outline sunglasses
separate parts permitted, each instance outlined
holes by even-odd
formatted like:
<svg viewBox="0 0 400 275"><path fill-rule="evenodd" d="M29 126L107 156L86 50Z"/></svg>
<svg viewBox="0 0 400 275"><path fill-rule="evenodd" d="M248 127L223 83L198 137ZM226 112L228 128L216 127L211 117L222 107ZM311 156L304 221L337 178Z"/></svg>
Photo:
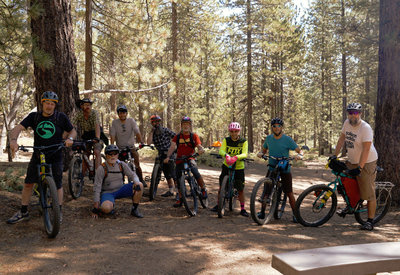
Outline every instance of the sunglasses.
<svg viewBox="0 0 400 275"><path fill-rule="evenodd" d="M114 156L119 154L118 153L118 152L111 152L106 155Z"/></svg>
<svg viewBox="0 0 400 275"><path fill-rule="evenodd" d="M283 126L279 124L275 124L277 125L272 125L273 128L280 128Z"/></svg>
<svg viewBox="0 0 400 275"><path fill-rule="evenodd" d="M228 132L233 133L239 133L241 131L237 130L231 130Z"/></svg>
<svg viewBox="0 0 400 275"><path fill-rule="evenodd" d="M352 115L357 115L361 112L355 110L351 110L347 112L349 113L347 114Z"/></svg>

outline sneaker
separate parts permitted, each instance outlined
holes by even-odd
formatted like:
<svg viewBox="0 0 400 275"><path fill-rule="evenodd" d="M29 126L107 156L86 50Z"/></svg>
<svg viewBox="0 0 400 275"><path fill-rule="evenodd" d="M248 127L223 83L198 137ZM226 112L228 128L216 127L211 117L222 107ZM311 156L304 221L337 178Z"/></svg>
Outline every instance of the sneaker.
<svg viewBox="0 0 400 275"><path fill-rule="evenodd" d="M143 218L143 215L139 212L138 207L134 208L133 206L131 210L131 215L138 218Z"/></svg>
<svg viewBox="0 0 400 275"><path fill-rule="evenodd" d="M14 224L20 222L24 220L29 220L29 212L23 213L22 213L20 209L17 213L16 213L9 219L7 221L8 224Z"/></svg>
<svg viewBox="0 0 400 275"><path fill-rule="evenodd" d="M209 210L213 212L218 212L218 205L215 205L214 207Z"/></svg>
<svg viewBox="0 0 400 275"><path fill-rule="evenodd" d="M360 230L365 230L372 231L374 227L372 223L368 221L364 223L360 228Z"/></svg>
<svg viewBox="0 0 400 275"><path fill-rule="evenodd" d="M265 212L260 211L260 212L257 213L257 215L258 219L262 219L261 220L265 219Z"/></svg>
<svg viewBox="0 0 400 275"><path fill-rule="evenodd" d="M181 200L177 200L173 205L174 208L177 208L182 206L183 202Z"/></svg>
<svg viewBox="0 0 400 275"><path fill-rule="evenodd" d="M160 196L165 197L169 197L174 195L172 192L168 191Z"/></svg>
<svg viewBox="0 0 400 275"><path fill-rule="evenodd" d="M293 214L292 219L293 224L294 223L298 223L298 222L295 216Z"/></svg>
<svg viewBox="0 0 400 275"><path fill-rule="evenodd" d="M204 187L202 190L201 188L201 194L203 199L207 199L208 197L207 191Z"/></svg>
<svg viewBox="0 0 400 275"><path fill-rule="evenodd" d="M339 216L344 218L346 215L347 214L351 214L349 208L346 206L345 208L337 210L337 212L336 212Z"/></svg>
<svg viewBox="0 0 400 275"><path fill-rule="evenodd" d="M241 215L245 217L249 217L249 216L248 212L244 209L243 208L240 212L240 216Z"/></svg>

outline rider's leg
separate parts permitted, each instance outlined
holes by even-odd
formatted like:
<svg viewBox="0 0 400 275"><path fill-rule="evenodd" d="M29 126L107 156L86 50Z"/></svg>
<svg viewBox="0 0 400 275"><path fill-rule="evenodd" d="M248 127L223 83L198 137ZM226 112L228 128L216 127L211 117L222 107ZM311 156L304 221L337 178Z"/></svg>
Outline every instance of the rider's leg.
<svg viewBox="0 0 400 275"><path fill-rule="evenodd" d="M131 152L132 154L134 159L134 163L136 171L136 173L139 179L139 181L143 183L143 175L142 170L140 166L139 155L137 151L133 148L132 147Z"/></svg>
<svg viewBox="0 0 400 275"><path fill-rule="evenodd" d="M359 177L356 178L359 184L360 192L360 196L362 200L367 200L368 218L372 220L375 216L376 208L375 181L376 177L376 161L372 161L374 162L366 163L364 166Z"/></svg>
<svg viewBox="0 0 400 275"><path fill-rule="evenodd" d="M106 214L110 213L114 208L114 203L108 200L107 200L103 202L100 207L101 211Z"/></svg>
<svg viewBox="0 0 400 275"><path fill-rule="evenodd" d="M283 191L287 196L289 200L289 203L293 211L295 207L296 200L294 196L292 185L292 177L291 173L281 173L281 177L282 189Z"/></svg>
<svg viewBox="0 0 400 275"><path fill-rule="evenodd" d="M22 205L27 206L29 205L30 199L34 185L33 183L25 183L23 187L22 193L22 197L21 199Z"/></svg>

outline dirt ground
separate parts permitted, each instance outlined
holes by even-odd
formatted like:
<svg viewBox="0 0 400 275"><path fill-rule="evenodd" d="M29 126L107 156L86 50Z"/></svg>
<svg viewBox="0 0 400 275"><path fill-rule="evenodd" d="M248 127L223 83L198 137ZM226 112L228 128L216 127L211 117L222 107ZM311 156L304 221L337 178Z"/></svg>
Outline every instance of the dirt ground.
<svg viewBox="0 0 400 275"><path fill-rule="evenodd" d="M281 274L270 266L272 254L296 250L338 245L393 241L400 241L400 209L392 207L387 215L372 232L359 231L359 225L351 214L344 219L336 215L326 224L318 228L307 228L293 223L289 205L281 220L276 220L265 226L258 226L251 219L240 216L238 209L219 220L215 213L201 208L197 217L189 217L183 208L176 209L172 207L173 199L158 197L151 203L146 195L139 206L145 216L142 220L129 216L131 203L127 198L116 202L116 216L95 220L90 217L90 211L92 204L92 184L86 181L84 196L74 201L66 191L63 210L64 219L60 233L55 239L48 239L44 231L43 224L37 208L30 208L31 220L14 225L9 225L4 222L20 207L20 193L0 191L0 202L3 207L0 213L0 274L125 274ZM304 189L313 183L324 182L331 177L328 170L323 169L322 164L308 163L308 168L293 168L294 187L296 196ZM200 171L205 178L209 192L210 207L215 206L220 169L200 166ZM246 171L246 207L249 212L249 199L254 183L265 174L265 166L253 163ZM152 162L142 162L143 173L149 176L152 168ZM160 186L159 194L167 191L165 181Z"/></svg>

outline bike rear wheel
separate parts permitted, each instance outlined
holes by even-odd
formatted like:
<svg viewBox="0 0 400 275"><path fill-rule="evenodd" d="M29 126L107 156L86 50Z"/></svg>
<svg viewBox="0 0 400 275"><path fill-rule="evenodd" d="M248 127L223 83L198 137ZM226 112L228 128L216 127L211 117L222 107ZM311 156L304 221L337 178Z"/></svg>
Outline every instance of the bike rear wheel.
<svg viewBox="0 0 400 275"><path fill-rule="evenodd" d="M335 212L337 205L337 197L331 188L324 184L320 184L318 185L312 186L303 191L297 199L294 211L294 214L298 222L304 226L308 226L315 227L319 226L325 223L332 217ZM328 191L332 194L326 199L325 197Z"/></svg>
<svg viewBox="0 0 400 275"><path fill-rule="evenodd" d="M218 210L217 208L218 217L221 218L224 216L225 212L225 206L228 199L227 200L228 194L228 181L229 177L226 175L223 179L221 185L219 194L218 199Z"/></svg>
<svg viewBox="0 0 400 275"><path fill-rule="evenodd" d="M43 211L43 219L46 231L49 238L53 238L57 236L60 228L60 209L59 205L57 189L53 177L46 176L42 183L42 191L40 200Z"/></svg>
<svg viewBox="0 0 400 275"><path fill-rule="evenodd" d="M154 200L156 196L157 191L161 176L161 165L157 163L156 163L153 168L150 185L149 191L149 195L150 201Z"/></svg>
<svg viewBox="0 0 400 275"><path fill-rule="evenodd" d="M263 178L258 181L253 188L250 200L250 209L252 218L257 224L262 225L267 224L272 218L275 212L277 205L277 194L275 186L273 182L270 178Z"/></svg>
<svg viewBox="0 0 400 275"><path fill-rule="evenodd" d="M281 218L283 215L287 200L287 196L283 191L281 187L280 187L277 192L277 206L274 212L274 218L277 219L281 219Z"/></svg>
<svg viewBox="0 0 400 275"><path fill-rule="evenodd" d="M73 199L77 199L81 196L84 183L84 179L82 167L82 158L78 156L74 156L71 161L69 170L68 175L68 181L69 191Z"/></svg>
<svg viewBox="0 0 400 275"><path fill-rule="evenodd" d="M379 187L379 183L376 183L376 190L375 188L376 196L376 204L377 202L375 216L373 220L373 224L375 224L379 222L387 213L390 207L392 199L390 192L391 188L387 189L380 186ZM367 221L368 217L367 205L367 201L363 201L359 206L354 214L355 214L355 219L362 225Z"/></svg>
<svg viewBox="0 0 400 275"><path fill-rule="evenodd" d="M185 175L182 175L179 181L180 186L181 198L183 202L185 208L187 212L190 216L195 216L197 213L198 208L197 199L197 195L195 191L192 187L193 185L190 181L194 179L190 177L189 179L185 180Z"/></svg>

